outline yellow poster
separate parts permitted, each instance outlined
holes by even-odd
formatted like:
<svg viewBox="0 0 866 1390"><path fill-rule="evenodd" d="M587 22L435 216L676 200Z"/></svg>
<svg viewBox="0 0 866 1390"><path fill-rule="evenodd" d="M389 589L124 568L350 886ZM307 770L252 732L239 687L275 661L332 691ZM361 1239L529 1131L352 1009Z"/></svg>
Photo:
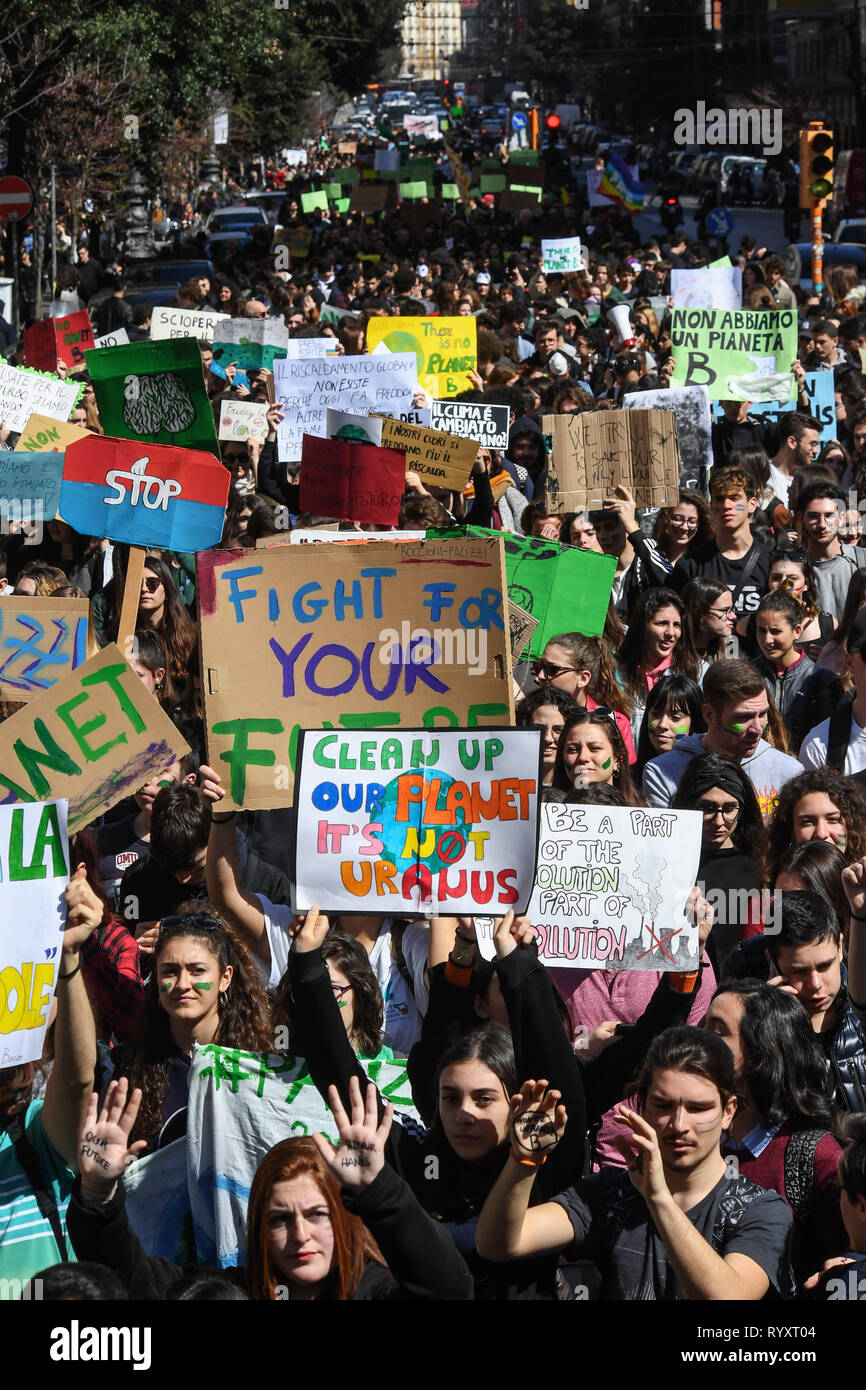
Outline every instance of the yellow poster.
<svg viewBox="0 0 866 1390"><path fill-rule="evenodd" d="M372 352L381 342L391 352L415 352L418 365L418 379L421 386L435 398L453 397L473 386L467 373L477 370L477 347L476 322L473 316L423 317L372 317L367 326L367 351Z"/></svg>

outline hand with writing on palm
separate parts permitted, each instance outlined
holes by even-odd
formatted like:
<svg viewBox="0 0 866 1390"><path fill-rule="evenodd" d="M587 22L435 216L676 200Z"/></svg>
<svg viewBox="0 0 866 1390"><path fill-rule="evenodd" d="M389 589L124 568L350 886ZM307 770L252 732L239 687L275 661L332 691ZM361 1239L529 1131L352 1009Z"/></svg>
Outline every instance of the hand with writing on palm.
<svg viewBox="0 0 866 1390"><path fill-rule="evenodd" d="M128 1140L138 1115L142 1094L137 1088L128 1094L128 1082L125 1077L110 1083L102 1109L98 1112L98 1096L96 1092L91 1094L83 1127L79 1139L78 1164L83 1192L104 1200L125 1172L129 1163L147 1144L143 1139L130 1146Z"/></svg>
<svg viewBox="0 0 866 1390"><path fill-rule="evenodd" d="M538 1159L552 1151L560 1143L567 1121L566 1108L560 1104L561 1094L558 1090L549 1090L547 1080L531 1080L524 1083L519 1093L510 1100L509 1127L512 1151L519 1157Z"/></svg>
<svg viewBox="0 0 866 1390"><path fill-rule="evenodd" d="M353 1076L350 1081L351 1120L347 1116L336 1087L329 1086L329 1102L340 1137L339 1147L335 1149L323 1134L314 1134L313 1138L323 1158L342 1187L360 1189L373 1182L385 1165L384 1148L392 1125L394 1109L392 1104L388 1103L380 1126L378 1119L378 1099L375 1085L370 1081L366 1090L366 1098L362 1100L359 1079Z"/></svg>

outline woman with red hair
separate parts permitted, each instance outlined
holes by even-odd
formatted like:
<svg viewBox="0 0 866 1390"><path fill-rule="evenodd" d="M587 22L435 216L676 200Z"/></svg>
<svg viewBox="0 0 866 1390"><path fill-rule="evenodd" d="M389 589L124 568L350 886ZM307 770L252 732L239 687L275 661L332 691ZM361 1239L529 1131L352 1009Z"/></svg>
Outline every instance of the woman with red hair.
<svg viewBox="0 0 866 1390"><path fill-rule="evenodd" d="M379 1125L375 1085L369 1084L365 1101L356 1077L350 1092L351 1117L347 1116L336 1087L331 1087L330 1104L341 1141L336 1149L321 1135L281 1141L266 1154L255 1173L248 1201L247 1265L227 1272L253 1300L329 1301L399 1299L471 1300L473 1280L447 1229L426 1214L404 1181L385 1163L384 1148L392 1125L393 1107L389 1104ZM128 1143L141 1100L141 1091L129 1092L124 1078L111 1084L97 1118L98 1096L93 1093L79 1144L79 1175L67 1217L67 1229L78 1259L100 1262L117 1273L132 1300L162 1298L182 1277L182 1269L167 1260L145 1254L127 1219L121 1179L126 1167L145 1145Z"/></svg>

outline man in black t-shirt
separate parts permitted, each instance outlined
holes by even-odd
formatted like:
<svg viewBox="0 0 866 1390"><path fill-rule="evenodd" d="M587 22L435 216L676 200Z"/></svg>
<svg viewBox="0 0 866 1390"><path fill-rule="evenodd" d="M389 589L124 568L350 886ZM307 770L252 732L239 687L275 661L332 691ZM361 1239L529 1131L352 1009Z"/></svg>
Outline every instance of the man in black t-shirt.
<svg viewBox="0 0 866 1390"><path fill-rule="evenodd" d="M763 594L767 592L770 557L769 548L752 539L750 521L757 507L756 482L746 471L733 466L713 470L709 486L715 538L690 555L679 560L671 574L670 587L679 592L696 576L725 583L731 591L738 617L754 612Z"/></svg>
<svg viewBox="0 0 866 1390"><path fill-rule="evenodd" d="M484 1206L477 1226L477 1253L492 1261L515 1260L562 1250L596 1265L601 1275L601 1298L620 1300L756 1300L793 1294L789 1255L793 1214L784 1199L739 1175L735 1163L729 1166L720 1151L720 1139L730 1125L737 1106L732 1052L719 1037L697 1028L666 1029L652 1044L637 1082L641 1113L619 1107L626 1137L617 1141L628 1169L605 1169L543 1204L529 1207L535 1173L558 1142L567 1120L557 1092L545 1093L546 1082L527 1082L513 1101L509 1121L512 1152Z"/></svg>

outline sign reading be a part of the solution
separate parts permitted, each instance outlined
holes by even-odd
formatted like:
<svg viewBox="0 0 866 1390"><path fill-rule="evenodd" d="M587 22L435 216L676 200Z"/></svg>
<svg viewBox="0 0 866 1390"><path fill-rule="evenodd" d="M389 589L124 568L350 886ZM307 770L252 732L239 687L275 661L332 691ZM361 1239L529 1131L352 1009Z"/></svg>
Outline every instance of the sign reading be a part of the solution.
<svg viewBox="0 0 866 1390"><path fill-rule="evenodd" d="M301 735L294 803L298 812L295 878L297 907L302 911L315 904L330 912L420 914L447 909L451 913L522 911L528 900L534 875L540 783L540 733L536 730L307 731Z"/></svg>

